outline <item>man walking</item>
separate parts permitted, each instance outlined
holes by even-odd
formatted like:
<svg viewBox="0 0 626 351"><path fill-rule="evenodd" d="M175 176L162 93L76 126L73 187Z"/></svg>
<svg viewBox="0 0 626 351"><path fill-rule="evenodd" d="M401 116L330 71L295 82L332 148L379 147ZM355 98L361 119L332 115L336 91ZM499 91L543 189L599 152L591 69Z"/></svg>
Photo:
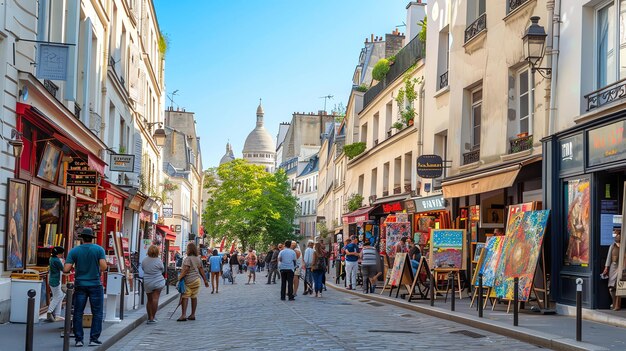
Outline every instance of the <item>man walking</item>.
<svg viewBox="0 0 626 351"><path fill-rule="evenodd" d="M248 274L248 282L245 284L249 285L251 280L253 284L255 284L256 278L256 273L257 257L251 247L248 252L248 254L246 258L246 262Z"/></svg>
<svg viewBox="0 0 626 351"><path fill-rule="evenodd" d="M271 258L268 274L268 279L267 284L276 284L276 278L278 275L278 258L280 251L282 248L282 244L279 244L277 248L276 246L272 254L272 260Z"/></svg>
<svg viewBox="0 0 626 351"><path fill-rule="evenodd" d="M106 270L107 266L104 248L92 243L95 236L92 228L84 228L80 235L85 243L70 250L63 271L68 274L75 267L75 282L74 303L73 326L75 337L75 346L80 347L84 346L83 314L87 303L87 299L89 299L91 310L93 316L91 329L89 346L98 346L103 344L99 339L102 329L104 296L100 276L101 271Z"/></svg>
<svg viewBox="0 0 626 351"><path fill-rule="evenodd" d="M358 240L356 236L351 236L351 243L345 247L345 251L346 271L347 275L346 279L349 285L348 290L356 290L356 281L358 269L358 261L359 255L358 244Z"/></svg>
<svg viewBox="0 0 626 351"><path fill-rule="evenodd" d="M312 287L313 285L313 278L311 268L313 262L314 244L313 240L309 240L307 243L307 248L305 251L303 260L305 265L305 290L303 295L311 294L313 291Z"/></svg>
<svg viewBox="0 0 626 351"><path fill-rule="evenodd" d="M281 300L285 300L286 292L290 301L295 300L293 293L293 280L294 276L295 262L297 258L295 251L291 249L291 241L287 240L284 245L284 248L279 252L278 259L278 268L281 274Z"/></svg>

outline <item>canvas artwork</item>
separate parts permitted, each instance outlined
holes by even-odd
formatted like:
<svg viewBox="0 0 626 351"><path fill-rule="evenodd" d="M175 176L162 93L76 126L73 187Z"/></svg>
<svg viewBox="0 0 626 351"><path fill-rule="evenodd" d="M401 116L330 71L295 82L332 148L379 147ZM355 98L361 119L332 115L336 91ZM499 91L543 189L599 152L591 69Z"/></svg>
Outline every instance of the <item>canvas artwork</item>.
<svg viewBox="0 0 626 351"><path fill-rule="evenodd" d="M25 182L17 181L9 178L8 191L8 204L6 239L6 247L7 255L5 263L7 270L18 270L24 268L24 240L25 234L26 204L25 204L27 185Z"/></svg>
<svg viewBox="0 0 626 351"><path fill-rule="evenodd" d="M436 218L432 216L423 216L418 219L418 229L421 231L428 231L430 230L428 229L435 228L435 222Z"/></svg>
<svg viewBox="0 0 626 351"><path fill-rule="evenodd" d="M493 287L495 282L495 275L500 259L501 255L502 245L504 241L505 236L494 236L487 238L486 247L485 245L486 254L483 264L479 272L483 274L483 286L488 287Z"/></svg>
<svg viewBox="0 0 626 351"><path fill-rule="evenodd" d="M431 267L436 268L457 268L462 269L464 264L463 255L464 230L444 229L439 229L435 230L431 230L431 241L429 258Z"/></svg>
<svg viewBox="0 0 626 351"><path fill-rule="evenodd" d="M39 216L40 194L40 187L35 185L31 184L29 194L29 209L28 216L27 239L27 257L26 262L27 266L36 265L37 263L37 250L39 231Z"/></svg>
<svg viewBox="0 0 626 351"><path fill-rule="evenodd" d="M44 150L42 156L38 169L37 173L37 177L38 177L52 183L56 183L57 179L57 174L61 158L62 153L60 149L49 142L47 142Z"/></svg>
<svg viewBox="0 0 626 351"><path fill-rule="evenodd" d="M564 260L566 265L576 265L587 266L589 263L589 249L591 212L590 189L590 179L586 179L572 180L567 183L567 196L566 200L568 205L567 226L567 247Z"/></svg>
<svg viewBox="0 0 626 351"><path fill-rule="evenodd" d="M549 215L549 210L516 213L512 218L505 237L501 253L501 260L496 273L496 279L495 288L496 296L511 300L514 298L514 278L518 276L519 280L518 296L520 301L528 301L538 260Z"/></svg>
<svg viewBox="0 0 626 351"><path fill-rule="evenodd" d="M41 206L39 211L41 224L55 224L59 222L60 210L60 198L41 198Z"/></svg>
<svg viewBox="0 0 626 351"><path fill-rule="evenodd" d="M395 246L402 237L410 237L411 229L411 224L408 222L397 222L393 223L386 223L386 240L385 244L386 252L387 256L392 257L396 254L395 251Z"/></svg>
<svg viewBox="0 0 626 351"><path fill-rule="evenodd" d="M532 202L528 202L526 203L518 204L514 205L510 205L508 208L507 217L507 226L512 215L521 212L531 211L534 210L534 203Z"/></svg>
<svg viewBox="0 0 626 351"><path fill-rule="evenodd" d="M391 286L399 287L402 282L402 270L405 264L405 261L407 257L407 253L397 253L394 260L389 282Z"/></svg>
<svg viewBox="0 0 626 351"><path fill-rule="evenodd" d="M481 252L485 249L486 245L486 243L476 243L475 250L475 251L472 258L475 261L480 256Z"/></svg>

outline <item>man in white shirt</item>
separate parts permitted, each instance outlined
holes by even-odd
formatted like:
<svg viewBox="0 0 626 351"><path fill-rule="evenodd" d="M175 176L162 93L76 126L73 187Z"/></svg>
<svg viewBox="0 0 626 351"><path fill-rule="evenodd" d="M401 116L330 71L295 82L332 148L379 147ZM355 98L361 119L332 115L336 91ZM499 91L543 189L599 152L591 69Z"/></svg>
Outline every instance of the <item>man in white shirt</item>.
<svg viewBox="0 0 626 351"><path fill-rule="evenodd" d="M290 301L295 300L294 296L293 287L293 282L295 266L297 258L295 251L291 249L291 241L287 240L285 243L284 248L278 255L278 268L281 274L281 300L285 300L286 294L287 294Z"/></svg>
<svg viewBox="0 0 626 351"><path fill-rule="evenodd" d="M313 262L314 246L314 242L310 239L307 244L307 248L304 253L305 273L305 287L304 296L313 292L312 285L313 287L313 279L312 275L311 266Z"/></svg>

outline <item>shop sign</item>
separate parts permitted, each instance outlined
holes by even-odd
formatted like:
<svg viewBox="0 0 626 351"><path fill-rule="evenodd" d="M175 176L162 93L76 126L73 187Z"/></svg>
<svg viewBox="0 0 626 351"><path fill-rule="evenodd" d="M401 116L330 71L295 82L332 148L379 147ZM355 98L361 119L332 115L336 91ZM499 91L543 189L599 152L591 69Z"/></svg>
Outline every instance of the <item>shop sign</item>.
<svg viewBox="0 0 626 351"><path fill-rule="evenodd" d="M563 172L582 169L583 167L583 138L582 133L574 136L563 139L559 141L560 151L559 149L560 157L559 159L560 163L560 171Z"/></svg>
<svg viewBox="0 0 626 351"><path fill-rule="evenodd" d="M416 167L417 165L417 174L422 178L432 179L433 178L438 178L442 176L444 165L444 163L441 156L435 155L422 155L417 158Z"/></svg>
<svg viewBox="0 0 626 351"><path fill-rule="evenodd" d="M95 187L96 187L98 183L98 173L94 171L77 171L67 170L66 185L69 186Z"/></svg>
<svg viewBox="0 0 626 351"><path fill-rule="evenodd" d="M626 128L626 121L621 121L612 124L591 130L588 133L588 165L593 166L620 160L626 159L626 139L624 135Z"/></svg>
<svg viewBox="0 0 626 351"><path fill-rule="evenodd" d="M108 212L115 214L121 214L122 205L123 203L122 199L118 197L111 194L107 194L107 202L109 206L109 208Z"/></svg>
<svg viewBox="0 0 626 351"><path fill-rule="evenodd" d="M69 46L67 45L58 44L40 43L38 53L38 59L36 67L36 77L42 79L66 81L67 79L67 72L69 52Z"/></svg>
<svg viewBox="0 0 626 351"><path fill-rule="evenodd" d="M400 202L393 202L395 203L383 204L382 205L383 211L386 213L396 212L400 212L403 210L402 203Z"/></svg>
<svg viewBox="0 0 626 351"><path fill-rule="evenodd" d="M181 225L175 225L175 231L176 233L180 233L181 231Z"/></svg>
<svg viewBox="0 0 626 351"><path fill-rule="evenodd" d="M140 212L147 198L141 195L137 194L133 196L128 206L128 208L135 211Z"/></svg>
<svg viewBox="0 0 626 351"><path fill-rule="evenodd" d="M437 196L434 196L415 199L415 213L425 212L429 211L438 210L443 210L446 208L445 201L442 194Z"/></svg>
<svg viewBox="0 0 626 351"><path fill-rule="evenodd" d="M109 167L111 171L128 172L133 172L134 170L135 155L121 154L112 154Z"/></svg>
<svg viewBox="0 0 626 351"><path fill-rule="evenodd" d="M173 218L173 207L163 207L163 218Z"/></svg>

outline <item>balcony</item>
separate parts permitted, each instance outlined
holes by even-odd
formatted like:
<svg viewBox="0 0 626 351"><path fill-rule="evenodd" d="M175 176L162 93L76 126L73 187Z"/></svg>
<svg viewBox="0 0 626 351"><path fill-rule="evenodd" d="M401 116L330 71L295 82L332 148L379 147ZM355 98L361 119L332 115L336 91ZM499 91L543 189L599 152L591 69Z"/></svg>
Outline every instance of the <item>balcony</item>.
<svg viewBox="0 0 626 351"><path fill-rule="evenodd" d="M532 149L533 145L533 136L531 135L524 135L526 136L521 136L514 139L510 140L510 146L509 153L511 154L527 150Z"/></svg>
<svg viewBox="0 0 626 351"><path fill-rule="evenodd" d="M448 71L446 71L446 72L439 76L439 89L440 90L448 86Z"/></svg>
<svg viewBox="0 0 626 351"><path fill-rule="evenodd" d="M425 52L423 43L419 40L419 36L418 35L397 53L394 63L385 77L383 81L381 81L376 85L369 88L364 95L363 107L364 109L389 85L399 77L417 62L421 59L425 57Z"/></svg>
<svg viewBox="0 0 626 351"><path fill-rule="evenodd" d="M387 190L385 190L382 192L382 196L385 197L389 195L389 191Z"/></svg>
<svg viewBox="0 0 626 351"><path fill-rule="evenodd" d="M393 190L393 194L401 194L402 192L402 187L400 186L395 186Z"/></svg>
<svg viewBox="0 0 626 351"><path fill-rule="evenodd" d="M480 149L477 149L463 154L463 165L465 165L477 162L480 160Z"/></svg>
<svg viewBox="0 0 626 351"><path fill-rule="evenodd" d="M408 184L404 185L404 191L408 193L410 193L412 191L411 186L411 184Z"/></svg>
<svg viewBox="0 0 626 351"><path fill-rule="evenodd" d="M59 87L51 81L49 80L44 80L43 83L45 89L52 95L56 98L56 95L58 91Z"/></svg>
<svg viewBox="0 0 626 351"><path fill-rule="evenodd" d="M530 0L508 0L508 13L510 13L514 11L525 3L529 1Z"/></svg>
<svg viewBox="0 0 626 351"><path fill-rule="evenodd" d="M483 13L482 15L478 17L475 21L466 28L465 33L465 43L469 42L472 39L485 30L486 30L486 13Z"/></svg>
<svg viewBox="0 0 626 351"><path fill-rule="evenodd" d="M592 110L603 106L610 103L621 100L626 98L626 79L623 79L612 84L592 92L584 96L587 101L587 112Z"/></svg>
<svg viewBox="0 0 626 351"><path fill-rule="evenodd" d="M80 119L81 109L81 105L76 102L75 101L74 108L74 116L78 119Z"/></svg>

